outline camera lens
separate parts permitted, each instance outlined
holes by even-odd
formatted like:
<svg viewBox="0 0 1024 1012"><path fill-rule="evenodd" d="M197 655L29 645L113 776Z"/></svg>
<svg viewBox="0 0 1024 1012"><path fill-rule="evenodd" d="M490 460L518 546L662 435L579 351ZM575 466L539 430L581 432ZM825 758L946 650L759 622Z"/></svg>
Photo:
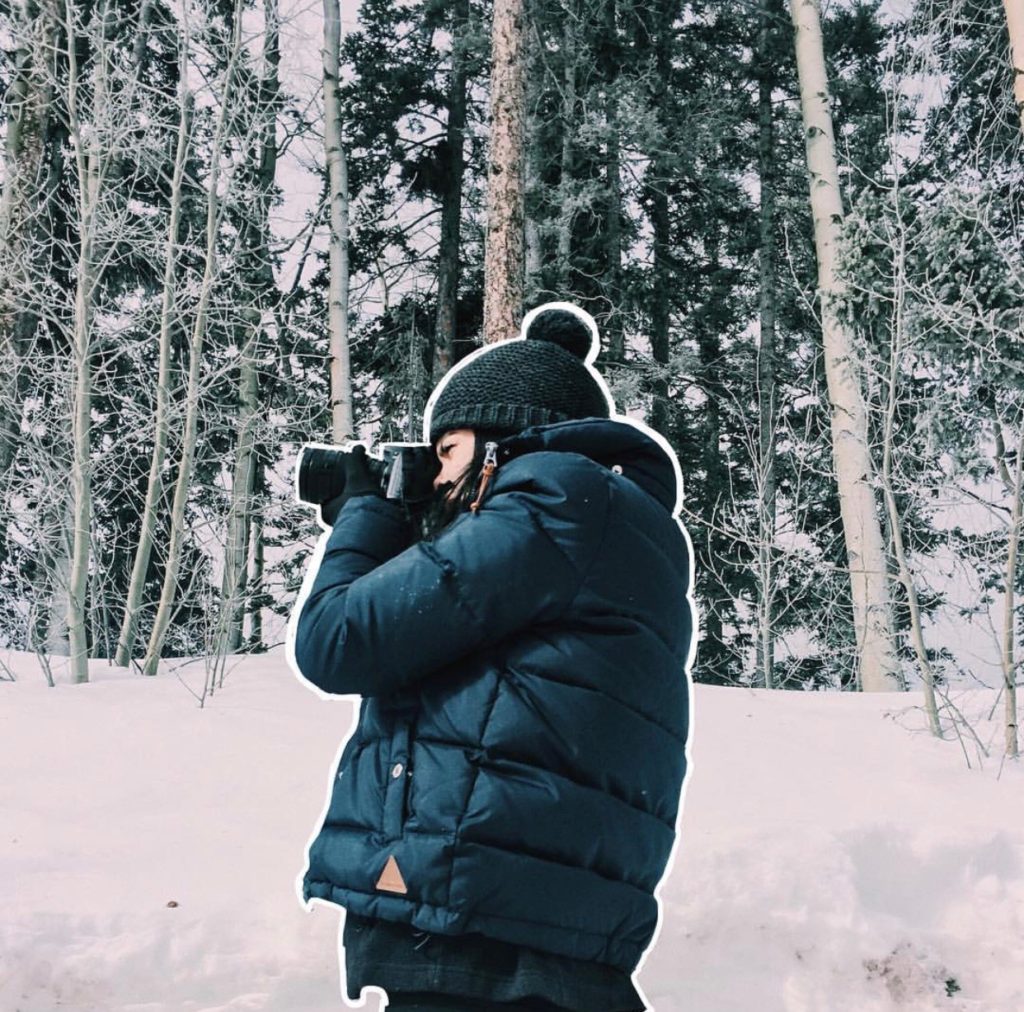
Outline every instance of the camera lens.
<svg viewBox="0 0 1024 1012"><path fill-rule="evenodd" d="M298 464L298 495L300 500L308 503L319 504L342 494L345 484L344 451L338 449L314 447L303 447L300 452Z"/></svg>

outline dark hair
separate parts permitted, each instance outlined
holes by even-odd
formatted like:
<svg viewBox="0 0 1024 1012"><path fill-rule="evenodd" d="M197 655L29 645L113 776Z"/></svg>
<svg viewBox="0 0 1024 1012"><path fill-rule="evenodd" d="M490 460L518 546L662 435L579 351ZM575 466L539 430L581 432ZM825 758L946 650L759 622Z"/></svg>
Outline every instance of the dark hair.
<svg viewBox="0 0 1024 1012"><path fill-rule="evenodd" d="M454 482L444 484L437 489L423 518L421 531L423 540L432 540L442 533L457 517L468 511L471 504L476 499L483 467L487 441L497 441L500 437L496 434L486 430L473 430L475 439L473 457L459 476ZM453 485L460 485L456 494L451 500L446 495Z"/></svg>

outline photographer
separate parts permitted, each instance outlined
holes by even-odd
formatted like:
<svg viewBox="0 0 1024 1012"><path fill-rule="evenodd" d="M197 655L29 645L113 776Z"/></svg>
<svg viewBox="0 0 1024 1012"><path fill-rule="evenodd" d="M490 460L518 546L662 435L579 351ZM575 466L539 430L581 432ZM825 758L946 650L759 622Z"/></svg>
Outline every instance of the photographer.
<svg viewBox="0 0 1024 1012"><path fill-rule="evenodd" d="M555 303L527 315L523 338L482 349L451 369L428 403L426 427L440 466L427 516L383 497L362 453L347 456L345 491L324 511L334 522L318 571L299 607L293 649L300 674L325 692L363 696L357 729L344 748L323 825L310 848L302 893L346 908L344 943L349 997L368 985L387 989L390 1009L631 1011L645 1008L630 976L656 930L659 907L653 893L669 861L685 769L692 628L691 552L677 519L677 466L664 444L638 425L610 416L610 397L590 363L596 354L596 330L589 315Z"/></svg>

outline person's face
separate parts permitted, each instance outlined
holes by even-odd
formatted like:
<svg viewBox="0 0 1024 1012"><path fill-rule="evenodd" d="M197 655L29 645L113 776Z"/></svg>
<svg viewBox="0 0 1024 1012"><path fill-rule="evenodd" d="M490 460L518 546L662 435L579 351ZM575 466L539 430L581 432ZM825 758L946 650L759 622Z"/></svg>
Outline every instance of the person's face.
<svg viewBox="0 0 1024 1012"><path fill-rule="evenodd" d="M437 440L436 449L441 468L433 483L435 490L447 483L454 483L447 495L449 499L458 492L459 479L473 458L475 449L475 435L471 429L464 428L447 431Z"/></svg>

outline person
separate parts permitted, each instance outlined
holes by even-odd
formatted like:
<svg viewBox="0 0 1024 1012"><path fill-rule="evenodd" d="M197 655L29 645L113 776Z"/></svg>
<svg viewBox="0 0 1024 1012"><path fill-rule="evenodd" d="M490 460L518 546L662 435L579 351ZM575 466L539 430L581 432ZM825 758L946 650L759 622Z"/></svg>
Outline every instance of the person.
<svg viewBox="0 0 1024 1012"><path fill-rule="evenodd" d="M357 999L365 986L385 989L392 1010L562 1010L566 1012L629 1012L646 1008L631 976L655 932L660 911L654 892L671 858L687 757L693 627L692 550L679 520L679 470L668 444L643 426L617 416L596 368L597 330L588 313L560 302L528 313L521 337L478 350L451 369L428 401L424 431L440 459L434 505L419 531L398 504L379 497L358 452L348 458L349 477L317 570L312 570L296 609L293 660L301 676L326 693L362 696L357 726L343 748L320 829L310 844L302 884L303 901L335 903L346 910L343 933L348 998Z"/></svg>

